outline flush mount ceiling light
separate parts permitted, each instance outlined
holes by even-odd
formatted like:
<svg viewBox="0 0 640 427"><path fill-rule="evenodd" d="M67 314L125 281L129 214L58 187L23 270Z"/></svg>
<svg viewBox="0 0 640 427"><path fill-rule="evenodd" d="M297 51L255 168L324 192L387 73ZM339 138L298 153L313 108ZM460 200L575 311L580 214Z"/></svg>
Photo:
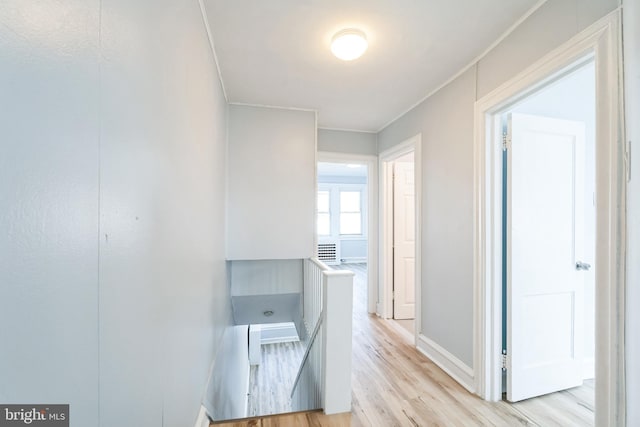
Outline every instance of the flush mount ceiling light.
<svg viewBox="0 0 640 427"><path fill-rule="evenodd" d="M365 34L361 31L356 29L345 29L335 34L332 39L331 50L334 55L340 59L347 61L353 60L358 58L366 51L368 44Z"/></svg>

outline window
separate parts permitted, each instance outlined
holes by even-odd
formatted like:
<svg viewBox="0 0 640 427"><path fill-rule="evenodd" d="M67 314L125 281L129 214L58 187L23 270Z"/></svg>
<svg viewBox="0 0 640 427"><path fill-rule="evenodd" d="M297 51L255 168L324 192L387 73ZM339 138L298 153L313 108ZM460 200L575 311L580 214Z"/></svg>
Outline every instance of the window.
<svg viewBox="0 0 640 427"><path fill-rule="evenodd" d="M331 228L330 205L330 192L326 190L321 190L323 191L318 191L317 198L317 231L318 235L322 236L326 236L331 235Z"/></svg>
<svg viewBox="0 0 640 427"><path fill-rule="evenodd" d="M341 239L360 239L366 236L367 220L366 206L367 200L364 185L349 183L345 184L323 183L318 187L316 206L316 232L322 241Z"/></svg>
<svg viewBox="0 0 640 427"><path fill-rule="evenodd" d="M340 235L361 235L362 231L361 191L340 191Z"/></svg>

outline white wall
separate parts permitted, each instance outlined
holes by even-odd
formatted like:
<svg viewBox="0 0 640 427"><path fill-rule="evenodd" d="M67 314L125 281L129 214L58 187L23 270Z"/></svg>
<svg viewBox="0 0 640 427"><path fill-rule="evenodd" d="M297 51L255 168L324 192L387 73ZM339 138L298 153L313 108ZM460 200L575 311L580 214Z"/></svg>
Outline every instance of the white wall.
<svg viewBox="0 0 640 427"><path fill-rule="evenodd" d="M107 0L102 2L102 70L101 195L100 251L101 417L102 425L184 425L196 416L211 362L218 348L225 327L230 324L230 311L224 258L226 105L221 89L198 3L190 0L160 2L152 1Z"/></svg>
<svg viewBox="0 0 640 427"><path fill-rule="evenodd" d="M286 259L284 260L239 260L230 262L231 292L231 296L268 295L294 293L302 293L303 271L303 261L299 259Z"/></svg>
<svg viewBox="0 0 640 427"><path fill-rule="evenodd" d="M472 278L473 254L473 112L475 73L470 70L380 133L379 141L384 149L422 132L422 259L422 299L420 332L447 350L468 365L472 364L472 327L473 297Z"/></svg>
<svg viewBox="0 0 640 427"><path fill-rule="evenodd" d="M619 4L619 0L549 0L536 11L484 57L478 61L477 88L477 99L479 99L526 68L549 52L616 8Z"/></svg>
<svg viewBox="0 0 640 427"><path fill-rule="evenodd" d="M226 106L197 1L179 0L170 2L113 0L61 2L45 0L38 2L9 1L0 3L0 45L7 58L0 70L3 154L0 158L0 222L10 238L0 240L1 338L5 343L0 354L0 399L4 402L56 402L71 403L72 425L83 426L180 426L195 423L211 363L231 318L224 260L225 139Z"/></svg>
<svg viewBox="0 0 640 427"><path fill-rule="evenodd" d="M325 152L329 152L366 155L378 155L376 134L361 132L318 129L318 151Z"/></svg>
<svg viewBox="0 0 640 427"><path fill-rule="evenodd" d="M315 213L316 127L314 112L281 109L230 105L229 110L228 167L228 212L227 257L232 260L267 259L298 259L311 257L314 253Z"/></svg>
<svg viewBox="0 0 640 427"><path fill-rule="evenodd" d="M250 369L248 339L249 327L245 325L229 327L224 335L223 344L225 351L220 353L215 362L205 401L205 406L215 421L243 418L247 416L247 403L249 388L249 381Z"/></svg>
<svg viewBox="0 0 640 427"><path fill-rule="evenodd" d="M640 425L640 362L640 295L640 119L640 51L640 3L636 0L624 1L623 19L624 35L626 127L627 139L632 144L631 153L631 178L628 189L627 233L628 239L627 268L626 311L626 376L627 398L627 426L633 426Z"/></svg>
<svg viewBox="0 0 640 427"><path fill-rule="evenodd" d="M473 114L474 102L616 7L617 0L549 0L477 63L446 86L380 132L378 136L378 148L381 152L421 132L423 144L422 209L422 319L421 332L471 368L473 360L472 318L473 272Z"/></svg>
<svg viewBox="0 0 640 427"><path fill-rule="evenodd" d="M40 2L8 1L0 2L0 126L0 341L0 401L4 403L71 403L74 425L97 426L99 354L98 325L98 227L99 221L98 188L100 110L99 101L99 2L79 0L63 2L44 0Z"/></svg>

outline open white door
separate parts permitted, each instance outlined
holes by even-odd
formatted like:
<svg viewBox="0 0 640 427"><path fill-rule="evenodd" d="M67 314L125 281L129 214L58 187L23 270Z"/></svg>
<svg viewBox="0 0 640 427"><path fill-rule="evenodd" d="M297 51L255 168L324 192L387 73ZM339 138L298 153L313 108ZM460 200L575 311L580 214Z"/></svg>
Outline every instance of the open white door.
<svg viewBox="0 0 640 427"><path fill-rule="evenodd" d="M402 158L394 162L393 215L393 240L394 244L393 267L394 299L393 319L413 319L415 315L415 186L413 152L408 159Z"/></svg>
<svg viewBox="0 0 640 427"><path fill-rule="evenodd" d="M511 114L509 118L508 133L507 226L507 399L513 402L581 385L583 380L583 320L584 270L590 268L583 262L584 242L585 127L583 123L521 114Z"/></svg>

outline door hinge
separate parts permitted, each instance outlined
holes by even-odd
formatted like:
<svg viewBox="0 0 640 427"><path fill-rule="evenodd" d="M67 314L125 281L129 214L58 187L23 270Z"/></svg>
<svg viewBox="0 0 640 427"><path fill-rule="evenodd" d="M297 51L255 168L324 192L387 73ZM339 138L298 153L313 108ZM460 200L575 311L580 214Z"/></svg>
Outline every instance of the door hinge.
<svg viewBox="0 0 640 427"><path fill-rule="evenodd" d="M506 350L502 350L501 361L502 367L502 371L506 371L507 369L507 354Z"/></svg>
<svg viewBox="0 0 640 427"><path fill-rule="evenodd" d="M507 132L504 132L502 136L502 147L503 151L507 151L508 147L508 136Z"/></svg>

